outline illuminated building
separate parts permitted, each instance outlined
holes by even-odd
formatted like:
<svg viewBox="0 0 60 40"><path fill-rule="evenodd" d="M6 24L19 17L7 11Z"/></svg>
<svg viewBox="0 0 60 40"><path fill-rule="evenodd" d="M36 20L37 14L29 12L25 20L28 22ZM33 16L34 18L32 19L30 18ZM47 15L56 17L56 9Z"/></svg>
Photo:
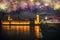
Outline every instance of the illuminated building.
<svg viewBox="0 0 60 40"><path fill-rule="evenodd" d="M40 20L40 18L38 14L36 15L35 24L39 24Z"/></svg>

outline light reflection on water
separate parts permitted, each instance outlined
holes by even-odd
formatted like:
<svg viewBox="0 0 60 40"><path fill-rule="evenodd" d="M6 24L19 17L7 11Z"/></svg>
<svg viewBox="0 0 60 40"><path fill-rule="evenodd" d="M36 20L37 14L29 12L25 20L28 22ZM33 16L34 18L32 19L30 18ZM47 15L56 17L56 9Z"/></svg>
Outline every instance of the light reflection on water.
<svg viewBox="0 0 60 40"><path fill-rule="evenodd" d="M21 34L26 35L30 35L31 31L30 27L31 28L30 26L3 26L2 29L2 31L6 30L6 33L11 36L12 35L16 35L17 33L17 35ZM34 34L37 38L40 38L40 32L41 34L40 30L40 26L35 26L33 30Z"/></svg>
<svg viewBox="0 0 60 40"><path fill-rule="evenodd" d="M34 31L37 38L41 37L40 36L40 32L38 31L40 31L40 27L39 26L35 26Z"/></svg>

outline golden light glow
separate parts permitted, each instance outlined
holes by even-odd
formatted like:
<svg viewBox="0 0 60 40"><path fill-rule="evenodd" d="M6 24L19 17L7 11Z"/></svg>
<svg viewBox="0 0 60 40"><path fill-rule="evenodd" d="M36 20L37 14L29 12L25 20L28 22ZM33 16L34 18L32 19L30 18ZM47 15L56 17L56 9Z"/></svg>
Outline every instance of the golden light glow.
<svg viewBox="0 0 60 40"><path fill-rule="evenodd" d="M55 4L54 6L54 10L56 10L60 8L60 4Z"/></svg>
<svg viewBox="0 0 60 40"><path fill-rule="evenodd" d="M2 21L2 24L30 24L30 21ZM10 22L12 23L9 23Z"/></svg>
<svg viewBox="0 0 60 40"><path fill-rule="evenodd" d="M30 26L24 26L23 29L25 34L30 33Z"/></svg>
<svg viewBox="0 0 60 40"><path fill-rule="evenodd" d="M5 25L2 26L2 28L3 30L7 30L8 31L10 30L10 31L16 31L18 34L19 32L22 33L23 32L24 34L30 34L30 25L27 26L24 26L24 25L18 25L20 23L17 21L16 22L14 21L11 22L15 24L15 23L18 23L16 25L7 25L5 26ZM40 38L40 32L39 32L40 31L40 26L35 26L33 30L34 30L35 34L37 38ZM7 22L4 23L4 21L3 22L4 24ZM26 23L27 23L27 20ZM21 21L20 21L21 22ZM15 23L14 23L15 22ZM22 23L23 23L23 22Z"/></svg>
<svg viewBox="0 0 60 40"><path fill-rule="evenodd" d="M23 30L23 26L19 26L19 31L22 32Z"/></svg>
<svg viewBox="0 0 60 40"><path fill-rule="evenodd" d="M36 37L39 38L40 36L40 31L39 33L40 29L40 26L35 26L34 30L35 32Z"/></svg>
<svg viewBox="0 0 60 40"><path fill-rule="evenodd" d="M8 7L9 6L8 2L4 2L6 3L0 3L0 8L4 10L6 10Z"/></svg>
<svg viewBox="0 0 60 40"><path fill-rule="evenodd" d="M30 24L30 21L21 21L18 23L23 24Z"/></svg>
<svg viewBox="0 0 60 40"><path fill-rule="evenodd" d="M35 24L39 24L40 19L39 15L36 15L36 17Z"/></svg>
<svg viewBox="0 0 60 40"><path fill-rule="evenodd" d="M9 31L16 31L17 33L20 32L24 32L26 35L28 33L29 35L30 31L30 26L11 26L7 25L9 26L2 26L2 29L7 31L11 30ZM39 33L40 29L40 26L35 26L34 29L35 34L38 39L40 36L40 31ZM10 27L11 27L11 28L10 29Z"/></svg>
<svg viewBox="0 0 60 40"><path fill-rule="evenodd" d="M34 5L34 0L30 0L31 5Z"/></svg>
<svg viewBox="0 0 60 40"><path fill-rule="evenodd" d="M32 2L35 0L30 0Z"/></svg>
<svg viewBox="0 0 60 40"><path fill-rule="evenodd" d="M2 26L2 30L4 30L8 31L9 30L9 26Z"/></svg>
<svg viewBox="0 0 60 40"><path fill-rule="evenodd" d="M9 21L11 19L9 14L8 19Z"/></svg>
<svg viewBox="0 0 60 40"><path fill-rule="evenodd" d="M19 32L30 33L30 26L11 26L7 25L9 26L2 26L2 30L10 31L8 30L12 31L16 31L18 33Z"/></svg>
<svg viewBox="0 0 60 40"><path fill-rule="evenodd" d="M2 24L10 24L9 21L2 21Z"/></svg>
<svg viewBox="0 0 60 40"><path fill-rule="evenodd" d="M11 24L19 24L19 21L12 21Z"/></svg>
<svg viewBox="0 0 60 40"><path fill-rule="evenodd" d="M7 7L6 8L4 4L2 4L1 6L0 4L0 8L5 10Z"/></svg>

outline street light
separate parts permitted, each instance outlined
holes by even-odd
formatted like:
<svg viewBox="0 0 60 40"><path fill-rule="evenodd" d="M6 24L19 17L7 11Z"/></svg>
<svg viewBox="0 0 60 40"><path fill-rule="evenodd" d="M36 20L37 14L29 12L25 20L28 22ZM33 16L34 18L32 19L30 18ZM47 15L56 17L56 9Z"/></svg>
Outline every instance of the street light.
<svg viewBox="0 0 60 40"><path fill-rule="evenodd" d="M46 16L45 19L46 20L49 18Z"/></svg>

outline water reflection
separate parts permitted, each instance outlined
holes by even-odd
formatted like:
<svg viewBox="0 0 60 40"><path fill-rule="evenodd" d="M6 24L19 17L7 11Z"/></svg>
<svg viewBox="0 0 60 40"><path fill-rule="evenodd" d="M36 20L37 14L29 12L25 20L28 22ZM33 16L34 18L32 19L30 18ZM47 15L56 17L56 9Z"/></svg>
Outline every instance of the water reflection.
<svg viewBox="0 0 60 40"><path fill-rule="evenodd" d="M28 26L3 26L2 28L2 32L5 31L6 31L6 35L7 34L10 36L19 35L20 34L26 36L32 35L31 34L31 29L30 28L32 27ZM40 38L40 26L36 26L33 28L33 32L32 32L36 38Z"/></svg>
<svg viewBox="0 0 60 40"><path fill-rule="evenodd" d="M39 26L35 26L34 31L37 38L40 38L40 27Z"/></svg>

